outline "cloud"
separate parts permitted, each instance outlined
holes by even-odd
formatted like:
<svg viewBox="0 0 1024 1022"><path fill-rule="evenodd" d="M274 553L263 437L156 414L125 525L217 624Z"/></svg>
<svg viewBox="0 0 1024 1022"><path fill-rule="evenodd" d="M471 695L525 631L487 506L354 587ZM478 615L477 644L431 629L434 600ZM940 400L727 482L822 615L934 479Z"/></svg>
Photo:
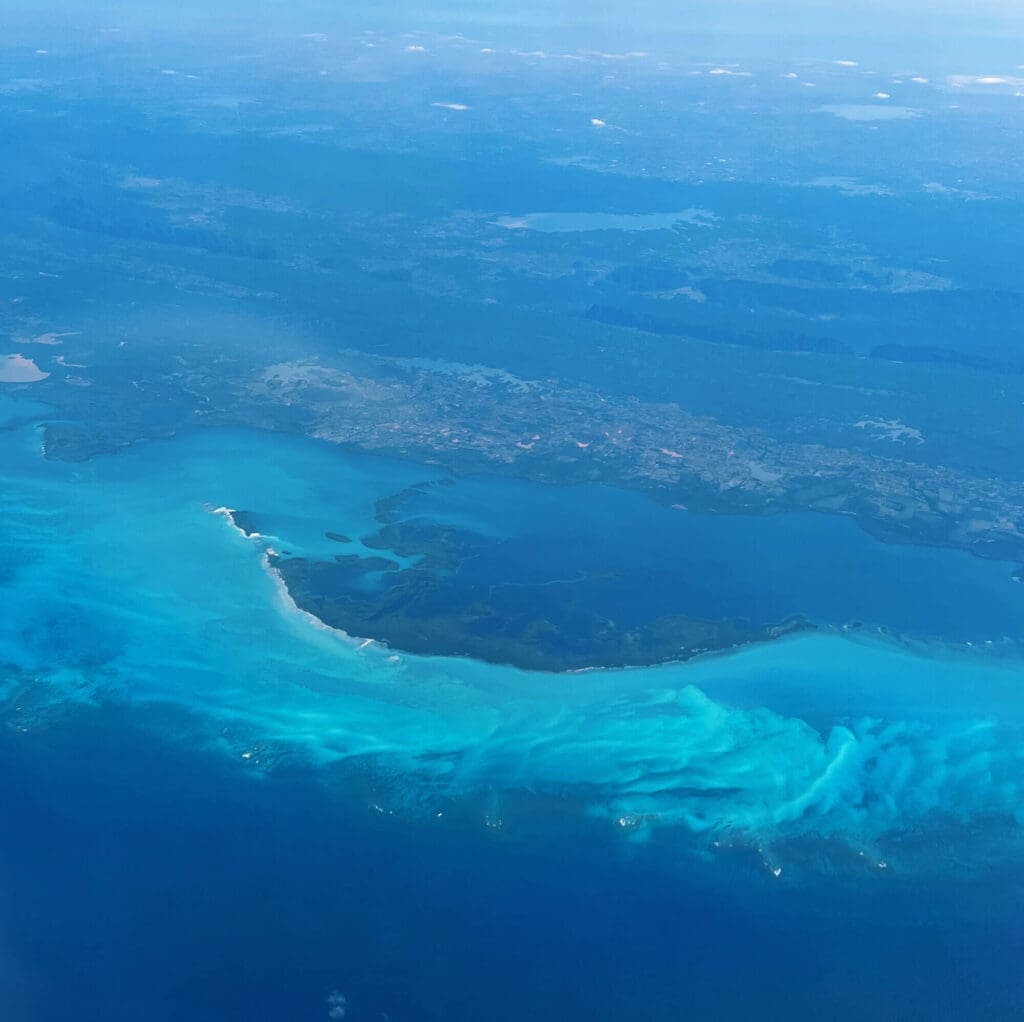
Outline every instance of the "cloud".
<svg viewBox="0 0 1024 1022"><path fill-rule="evenodd" d="M905 120L917 118L921 116L916 110L907 107L897 106L884 106L876 104L832 104L819 107L818 112L831 114L840 118L857 122L866 122L886 120Z"/></svg>
<svg viewBox="0 0 1024 1022"><path fill-rule="evenodd" d="M842 195L850 197L867 195L878 196L889 196L893 194L890 190L882 186L863 182L856 178L844 176L819 177L807 182L808 187L831 188L837 189Z"/></svg>
<svg viewBox="0 0 1024 1022"><path fill-rule="evenodd" d="M650 55L644 51L633 51L621 53L615 53L590 50L582 51L582 56L608 60L624 60L645 58Z"/></svg>
<svg viewBox="0 0 1024 1022"><path fill-rule="evenodd" d="M466 111L470 109L468 105L460 103L444 102L433 102L430 106L454 111Z"/></svg>
<svg viewBox="0 0 1024 1022"><path fill-rule="evenodd" d="M924 191L930 194L958 196L965 199L974 201L981 200L990 200L992 196L977 191L948 186L939 182L928 182L922 186Z"/></svg>
<svg viewBox="0 0 1024 1022"><path fill-rule="evenodd" d="M1024 78L1012 76L992 75L950 75L947 79L948 84L953 87L978 86L1003 86L1020 87L1024 86Z"/></svg>

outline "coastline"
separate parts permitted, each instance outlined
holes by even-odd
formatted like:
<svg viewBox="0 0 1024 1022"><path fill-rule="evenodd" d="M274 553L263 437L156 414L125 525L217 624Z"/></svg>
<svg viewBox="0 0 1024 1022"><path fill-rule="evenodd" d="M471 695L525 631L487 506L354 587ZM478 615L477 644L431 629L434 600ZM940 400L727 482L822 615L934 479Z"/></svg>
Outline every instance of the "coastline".
<svg viewBox="0 0 1024 1022"><path fill-rule="evenodd" d="M446 650L427 651L403 648L379 636L356 634L326 621L296 599L278 565L281 555L260 532L249 532L236 523L236 509L206 505L207 511L224 519L239 537L256 543L260 550L260 565L273 582L282 606L287 613L295 614L318 631L335 637L351 649L361 651L372 648L394 663L406 656L437 660L461 660L554 677L602 673L613 674L718 661L749 651L771 646L804 636L818 635L904 653L923 659L952 660L968 663L1013 663L1024 660L1024 643L1007 637L1001 642L990 640L976 644L969 642L959 643L937 638L905 634L883 626L871 627L815 623L801 617L792 618L769 629L767 636L714 648L703 648L655 660L613 663L596 663L558 669L539 667L499 658Z"/></svg>

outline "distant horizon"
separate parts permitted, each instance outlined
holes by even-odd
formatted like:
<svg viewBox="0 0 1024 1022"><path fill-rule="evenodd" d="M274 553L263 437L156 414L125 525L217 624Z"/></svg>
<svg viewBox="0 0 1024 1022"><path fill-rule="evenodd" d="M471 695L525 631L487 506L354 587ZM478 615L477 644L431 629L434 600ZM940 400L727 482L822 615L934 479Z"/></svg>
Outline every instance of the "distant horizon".
<svg viewBox="0 0 1024 1022"><path fill-rule="evenodd" d="M118 28L131 33L190 34L200 30L210 34L251 32L253 36L363 31L481 32L527 45L568 45L654 49L693 58L705 55L714 59L831 59L845 55L891 70L912 66L945 73L985 73L1014 70L1024 65L1024 6L994 1L967 9L960 4L905 2L892 5L874 1L855 5L805 0L772 6L758 0L692 3L682 8L655 0L637 4L608 0L596 6L571 0L517 4L484 0L435 6L414 2L391 3L386 8L364 1L341 9L322 0L183 1L170 8L143 0L111 0L107 2L43 0L29 10L15 0L0 0L9 43L35 44L42 33L61 32L79 44L81 34Z"/></svg>

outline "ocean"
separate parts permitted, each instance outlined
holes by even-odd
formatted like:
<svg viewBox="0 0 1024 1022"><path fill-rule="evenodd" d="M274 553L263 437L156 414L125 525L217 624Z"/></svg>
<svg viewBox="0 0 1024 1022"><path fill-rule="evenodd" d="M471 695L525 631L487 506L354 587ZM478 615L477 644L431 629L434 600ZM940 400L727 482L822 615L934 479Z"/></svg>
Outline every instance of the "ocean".
<svg viewBox="0 0 1024 1022"><path fill-rule="evenodd" d="M347 1018L365 1020L747 1019L753 1004L764 1019L1018 1019L1022 1004L1019 964L1024 947L1019 870L1007 862L979 876L808 876L792 883L758 871L742 858L702 862L667 842L636 848L594 821L519 816L498 832L469 812L450 824L375 813L343 786L326 786L310 770L298 769L257 779L222 757L173 741L174 718L131 719L106 709L29 740L6 733L0 743L5 820L1 844L6 896L0 916L0 971L6 1018L14 1020L325 1020L334 990L347 997Z"/></svg>
<svg viewBox="0 0 1024 1022"><path fill-rule="evenodd" d="M265 563L267 545L308 553L330 548L324 529L359 537L374 528L375 501L424 480L425 466L349 454L313 441L248 431L196 431L72 465L44 460L36 409L9 409L0 441L0 715L4 826L0 830L0 992L10 1020L227 1020L732 1019L761 1018L1016 1019L1024 1009L1020 819L1024 778L1019 656L1012 645L967 647L962 633L925 643L872 634L807 634L681 664L554 676L458 658L415 657L328 631L293 605ZM961 577L980 594L1007 583L1004 568L935 550L926 571L916 550L892 576L907 594L949 581L947 607ZM507 534L529 537L531 493L496 485ZM275 534L246 538L217 508L261 511ZM479 494L477 517L489 506L481 480L455 483ZM963 612L982 628L984 605ZM862 597L834 598L842 612ZM848 542L882 545L858 532ZM741 597L717 589L725 607Z"/></svg>

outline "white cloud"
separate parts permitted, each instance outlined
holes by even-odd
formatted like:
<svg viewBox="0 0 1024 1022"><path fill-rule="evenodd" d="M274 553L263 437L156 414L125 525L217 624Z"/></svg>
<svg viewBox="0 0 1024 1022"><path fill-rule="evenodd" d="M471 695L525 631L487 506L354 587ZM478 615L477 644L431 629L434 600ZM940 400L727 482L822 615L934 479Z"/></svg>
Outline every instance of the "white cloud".
<svg viewBox="0 0 1024 1022"><path fill-rule="evenodd" d="M335 990L330 992L327 998L327 1005L328 1009L327 1016L333 1022L344 1019L347 1013L347 996Z"/></svg>
<svg viewBox="0 0 1024 1022"><path fill-rule="evenodd" d="M610 60L622 60L646 58L648 53L641 51L633 51L622 53L612 53L600 51L583 51L584 56Z"/></svg>
<svg viewBox="0 0 1024 1022"><path fill-rule="evenodd" d="M432 102L431 107L441 108L454 111L466 111L470 109L468 105L460 103L442 102Z"/></svg>
<svg viewBox="0 0 1024 1022"><path fill-rule="evenodd" d="M858 178L843 176L833 176L829 177L820 177L806 183L809 187L832 188L839 190L845 196L877 195L886 196L894 194L884 186L861 182Z"/></svg>
<svg viewBox="0 0 1024 1022"><path fill-rule="evenodd" d="M947 80L952 87L961 87L973 85L990 86L1008 86L1019 87L1024 86L1024 78L1009 76L987 75L976 76L970 75L950 75Z"/></svg>
<svg viewBox="0 0 1024 1022"><path fill-rule="evenodd" d="M948 186L938 182L930 182L923 185L924 191L931 194L949 195L958 196L970 200L984 200L991 199L992 196L980 192Z"/></svg>
<svg viewBox="0 0 1024 1022"><path fill-rule="evenodd" d="M887 100L891 98L890 94L883 92L876 92L873 98L883 100Z"/></svg>
<svg viewBox="0 0 1024 1022"><path fill-rule="evenodd" d="M839 59L841 60L834 60L833 64L843 67L858 67L859 63L856 61Z"/></svg>
<svg viewBox="0 0 1024 1022"><path fill-rule="evenodd" d="M599 128L603 128L607 126L606 122L604 120L597 118L591 118L590 122L592 126Z"/></svg>
<svg viewBox="0 0 1024 1022"><path fill-rule="evenodd" d="M907 107L872 104L835 104L818 107L819 112L826 113L845 119L858 122L866 122L913 119L921 116L917 111Z"/></svg>

